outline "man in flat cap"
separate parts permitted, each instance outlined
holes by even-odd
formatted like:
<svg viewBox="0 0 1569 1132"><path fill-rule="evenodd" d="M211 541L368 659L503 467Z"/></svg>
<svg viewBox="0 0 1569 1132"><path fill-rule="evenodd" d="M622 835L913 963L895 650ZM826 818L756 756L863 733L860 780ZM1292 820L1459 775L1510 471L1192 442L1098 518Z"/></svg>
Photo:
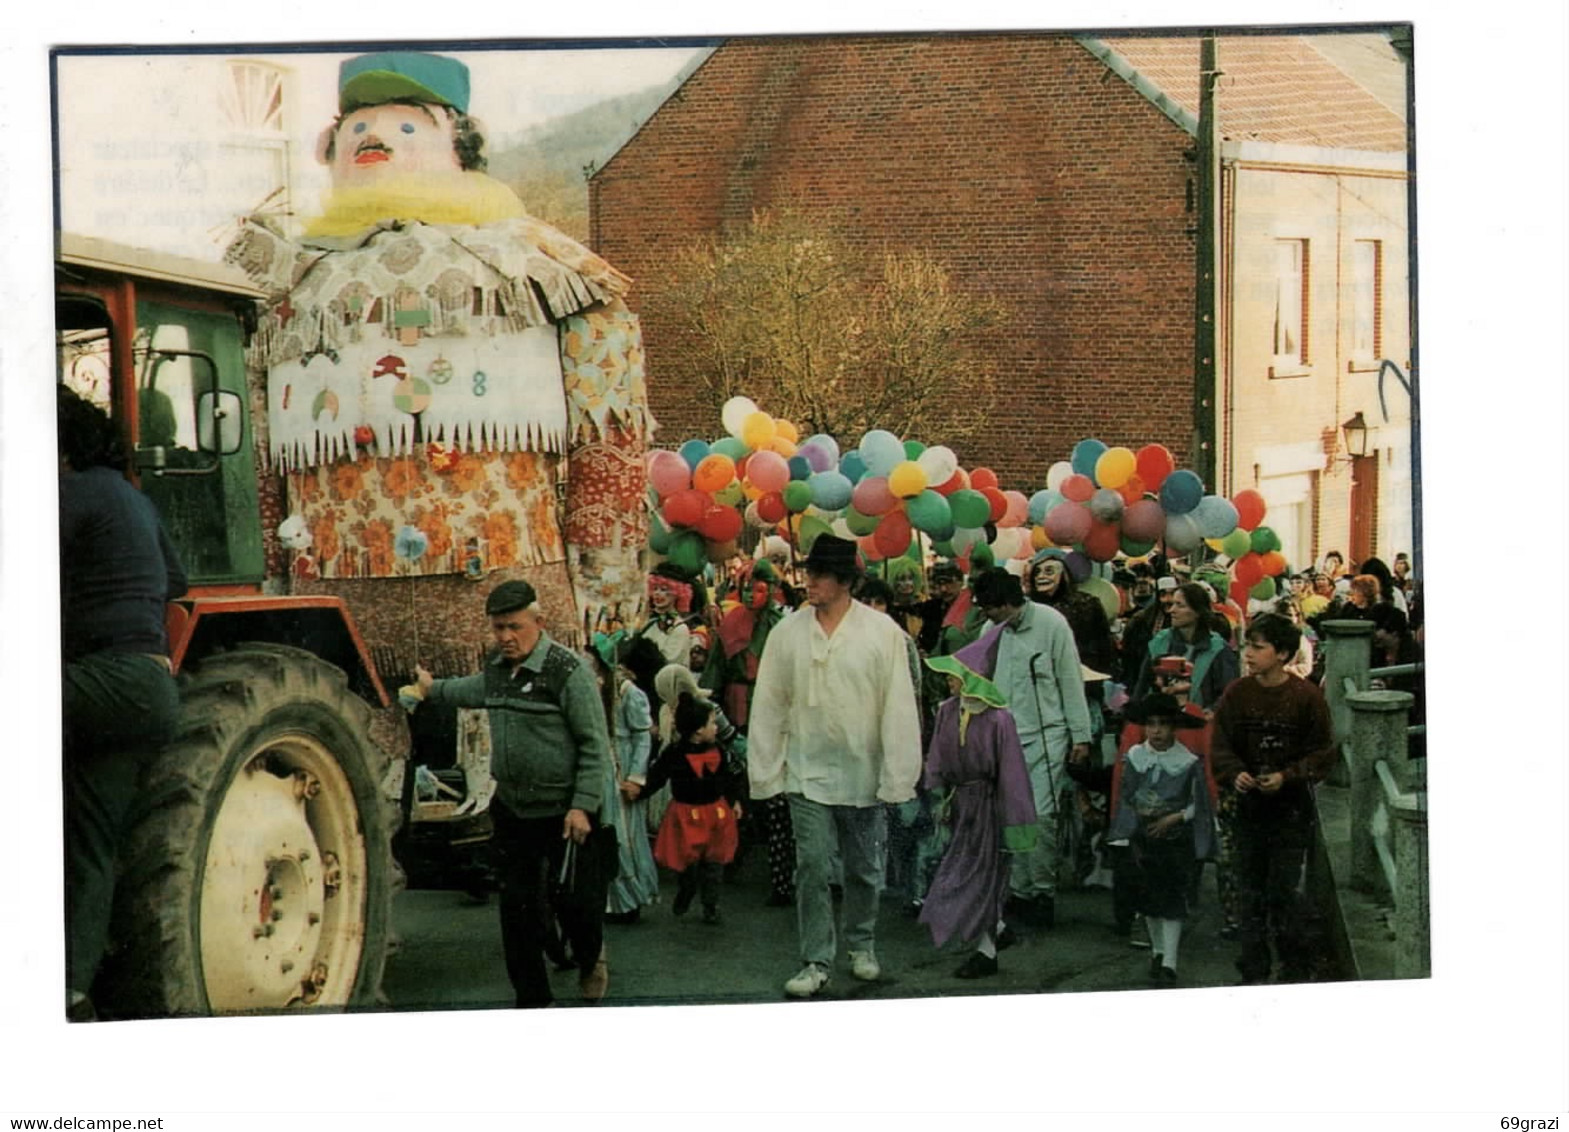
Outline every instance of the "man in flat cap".
<svg viewBox="0 0 1569 1132"><path fill-rule="evenodd" d="M496 648L479 674L453 679L436 679L422 666L415 668L420 694L434 704L487 709L492 737L492 772L498 786L490 808L500 891L500 917L507 968L520 1007L548 1007L552 999L543 953L549 882L560 874L569 841L582 846L594 827L590 816L600 809L604 766L609 754L605 717L593 673L580 655L550 639L544 629L535 590L526 580L509 580L495 587L484 604ZM594 1001L603 996L608 977L601 949L574 939L584 997Z"/></svg>
<svg viewBox="0 0 1569 1132"><path fill-rule="evenodd" d="M884 803L899 804L913 798L922 760L918 712L905 635L894 621L851 599L852 586L858 575L854 543L825 533L815 540L805 561L807 605L784 618L771 632L761 658L752 703L748 760L753 800L786 795L795 839L797 910L802 969L784 985L790 997L813 997L828 985L836 951L834 913L830 891L830 863L836 843L843 863L845 940L853 977L868 982L881 977L875 950L876 915L885 866Z"/></svg>

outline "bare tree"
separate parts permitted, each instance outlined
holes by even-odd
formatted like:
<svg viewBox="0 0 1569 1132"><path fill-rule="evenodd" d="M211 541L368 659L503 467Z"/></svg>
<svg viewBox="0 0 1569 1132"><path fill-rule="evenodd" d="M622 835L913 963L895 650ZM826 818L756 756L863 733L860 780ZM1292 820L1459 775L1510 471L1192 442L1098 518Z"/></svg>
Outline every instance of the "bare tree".
<svg viewBox="0 0 1569 1132"><path fill-rule="evenodd" d="M676 375L712 401L715 414L726 399L739 393L751 397L773 415L788 418L805 433L822 432L850 442L872 427L952 444L972 434L995 398L996 376L982 347L982 334L1003 322L1005 309L989 296L957 291L943 265L919 249L866 250L829 225L795 211L757 213L748 227L734 236L705 239L675 253L670 277L648 304L679 337L690 373ZM957 417L952 413L956 386L969 407L983 410Z"/></svg>

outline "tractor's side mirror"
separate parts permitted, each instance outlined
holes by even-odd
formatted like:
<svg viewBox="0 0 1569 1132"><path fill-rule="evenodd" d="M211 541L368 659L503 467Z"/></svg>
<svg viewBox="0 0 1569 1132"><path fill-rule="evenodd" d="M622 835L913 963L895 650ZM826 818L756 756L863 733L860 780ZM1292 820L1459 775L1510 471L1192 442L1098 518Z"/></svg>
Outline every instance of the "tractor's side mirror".
<svg viewBox="0 0 1569 1132"><path fill-rule="evenodd" d="M216 392L204 392L198 397L197 414L197 442L199 451L226 456L236 453L241 449L243 434L243 419L240 396L235 393L221 390Z"/></svg>

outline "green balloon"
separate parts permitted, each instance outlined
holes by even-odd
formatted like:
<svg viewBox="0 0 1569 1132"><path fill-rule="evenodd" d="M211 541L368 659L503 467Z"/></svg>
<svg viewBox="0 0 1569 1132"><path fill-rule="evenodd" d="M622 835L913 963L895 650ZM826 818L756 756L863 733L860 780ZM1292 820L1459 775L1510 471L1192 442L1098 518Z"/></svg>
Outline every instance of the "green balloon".
<svg viewBox="0 0 1569 1132"><path fill-rule="evenodd" d="M669 562L694 574L700 572L706 564L707 559L704 537L695 531L681 531L672 535L666 557Z"/></svg>
<svg viewBox="0 0 1569 1132"><path fill-rule="evenodd" d="M744 499L744 492L739 481L732 481L729 485L712 494L715 502L725 506L736 506L742 503Z"/></svg>
<svg viewBox="0 0 1569 1132"><path fill-rule="evenodd" d="M1251 533L1239 527L1224 537L1221 543L1221 550L1232 559L1238 559L1250 552L1252 548Z"/></svg>
<svg viewBox="0 0 1569 1132"><path fill-rule="evenodd" d="M911 544L907 549L905 553L905 557L916 563L920 563L924 556L920 538L912 538Z"/></svg>
<svg viewBox="0 0 1569 1132"><path fill-rule="evenodd" d="M796 513L804 511L811 503L812 497L811 490L805 481L789 481L783 490L782 495L783 500L788 510Z"/></svg>
<svg viewBox="0 0 1569 1132"><path fill-rule="evenodd" d="M957 527L966 528L978 528L984 526L991 516L991 503L984 494L971 489L961 489L952 493L947 500L950 507L952 519Z"/></svg>
<svg viewBox="0 0 1569 1132"><path fill-rule="evenodd" d="M932 533L943 529L953 523L952 512L947 499L931 489L926 489L906 503L906 514L913 528L924 532Z"/></svg>
<svg viewBox="0 0 1569 1132"><path fill-rule="evenodd" d="M1120 548L1121 552L1131 558L1141 557L1149 553L1154 547L1154 541L1143 541L1131 539L1125 535L1120 538Z"/></svg>
<svg viewBox="0 0 1569 1132"><path fill-rule="evenodd" d="M664 555L668 554L671 541L671 532L658 515L651 516L649 538L649 547L654 553Z"/></svg>
<svg viewBox="0 0 1569 1132"><path fill-rule="evenodd" d="M1249 596L1255 599L1265 601L1273 599L1276 595L1276 584L1274 579L1270 577L1264 577L1249 590Z"/></svg>
<svg viewBox="0 0 1569 1132"><path fill-rule="evenodd" d="M809 553L812 545L821 534L831 533L830 525L822 520L814 516L804 516L800 522L798 539L800 550L804 553Z"/></svg>
<svg viewBox="0 0 1569 1132"><path fill-rule="evenodd" d="M847 507L844 512L844 518L847 525L853 534L860 536L871 535L881 521L881 516L868 516L859 512L852 507Z"/></svg>
<svg viewBox="0 0 1569 1132"><path fill-rule="evenodd" d="M924 444L916 440L905 440L903 444L907 460L915 461L926 448Z"/></svg>
<svg viewBox="0 0 1569 1132"><path fill-rule="evenodd" d="M971 549L971 564L972 572L990 568L996 565L995 555L990 546L984 543L978 543Z"/></svg>
<svg viewBox="0 0 1569 1132"><path fill-rule="evenodd" d="M951 542L947 539L934 539L932 546L933 553L941 557L948 558L954 557L954 549Z"/></svg>
<svg viewBox="0 0 1569 1132"><path fill-rule="evenodd" d="M1252 551L1261 554L1279 550L1282 544L1277 534L1269 527L1259 526L1251 532L1250 547Z"/></svg>
<svg viewBox="0 0 1569 1132"><path fill-rule="evenodd" d="M717 453L725 455L734 461L738 461L750 454L750 450L743 440L733 437L727 436L713 442L710 448L710 453Z"/></svg>

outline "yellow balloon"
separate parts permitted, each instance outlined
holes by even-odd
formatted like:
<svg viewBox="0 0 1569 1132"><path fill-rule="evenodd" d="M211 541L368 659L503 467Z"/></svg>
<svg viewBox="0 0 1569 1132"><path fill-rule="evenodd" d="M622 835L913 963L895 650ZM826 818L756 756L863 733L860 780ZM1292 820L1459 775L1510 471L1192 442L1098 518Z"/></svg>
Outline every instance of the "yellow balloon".
<svg viewBox="0 0 1569 1132"><path fill-rule="evenodd" d="M754 450L759 450L769 448L776 435L776 422L766 413L759 411L749 415L743 420L741 438L746 445Z"/></svg>
<svg viewBox="0 0 1569 1132"><path fill-rule="evenodd" d="M1114 489L1122 487L1135 472L1137 465L1135 454L1125 447L1112 447L1103 452L1096 461L1094 477L1099 486Z"/></svg>
<svg viewBox="0 0 1569 1132"><path fill-rule="evenodd" d="M776 435L767 445L767 449L776 453L787 459L797 454L797 445L784 437Z"/></svg>
<svg viewBox="0 0 1569 1132"><path fill-rule="evenodd" d="M798 444L800 439L799 432L796 426L790 421L783 419L775 419L775 425L777 434L793 444Z"/></svg>
<svg viewBox="0 0 1569 1132"><path fill-rule="evenodd" d="M1207 538L1203 540L1207 546L1218 553L1223 552L1223 540L1217 539Z"/></svg>
<svg viewBox="0 0 1569 1132"><path fill-rule="evenodd" d="M927 486L927 476L925 471L917 462L907 460L896 465L888 475L887 484L890 491L896 496L902 498L911 498L921 493Z"/></svg>
<svg viewBox="0 0 1569 1132"><path fill-rule="evenodd" d="M740 482L741 489L746 499L750 501L754 501L761 498L766 493L755 486L749 478L743 478Z"/></svg>
<svg viewBox="0 0 1569 1132"><path fill-rule="evenodd" d="M1042 526L1034 526L1030 532L1030 543L1032 550L1037 551L1044 549L1052 545L1051 541Z"/></svg>

